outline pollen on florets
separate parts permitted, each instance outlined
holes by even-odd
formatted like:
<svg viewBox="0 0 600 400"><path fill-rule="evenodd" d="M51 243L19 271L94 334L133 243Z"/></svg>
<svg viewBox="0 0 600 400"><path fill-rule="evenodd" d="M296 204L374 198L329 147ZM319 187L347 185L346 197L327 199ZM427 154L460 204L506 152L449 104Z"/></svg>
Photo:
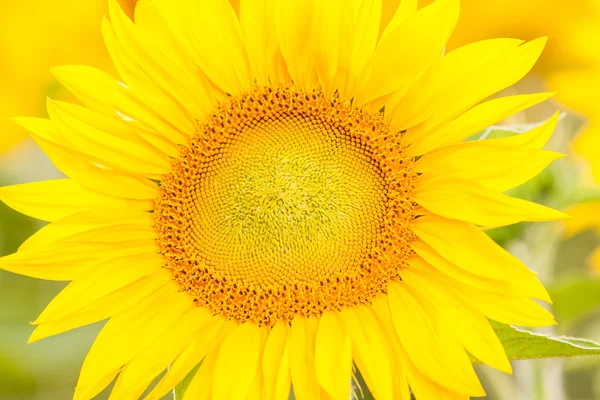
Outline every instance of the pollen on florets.
<svg viewBox="0 0 600 400"><path fill-rule="evenodd" d="M326 311L364 303L385 290L390 279L399 279L399 272L411 254L409 243L413 235L409 225L414 218L415 203L411 199L415 174L412 169L413 158L404 155L401 132L391 132L381 114L357 108L336 96L328 97L318 90L308 92L292 87L260 88L224 103L183 147L171 173L161 183L161 195L157 200L154 214L159 246L182 289L192 294L198 304L226 317L240 322L251 321L270 327L280 320L291 321L295 315L319 315Z"/></svg>

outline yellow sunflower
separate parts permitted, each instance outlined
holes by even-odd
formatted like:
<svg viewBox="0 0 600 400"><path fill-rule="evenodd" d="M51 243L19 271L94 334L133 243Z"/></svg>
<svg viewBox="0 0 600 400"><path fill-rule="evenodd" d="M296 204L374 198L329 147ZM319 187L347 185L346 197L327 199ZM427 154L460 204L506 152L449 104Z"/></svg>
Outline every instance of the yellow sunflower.
<svg viewBox="0 0 600 400"><path fill-rule="evenodd" d="M508 373L510 364L487 318L521 326L554 325L553 316L532 299L550 301L535 273L492 241L481 228L562 218L563 213L502 194L536 175L560 155L541 149L553 131L558 116L526 133L511 138L462 142L468 137L517 112L551 97L545 93L485 99L522 78L534 66L546 40L495 39L471 44L441 56L459 15L459 0L441 0L417 12L416 1L403 1L380 35L382 0L328 1L241 0L238 15L227 0L141 0L136 7L134 24L113 0L102 33L121 77L119 81L97 69L80 66L55 68L52 73L84 103L85 107L49 100L49 119L18 119L67 178L1 188L1 200L27 215L51 222L23 244L17 253L0 259L1 269L42 279L72 281L37 318L33 341L108 318L85 360L74 396L78 400L91 399L117 378L110 399L138 399L159 374L167 371L145 399L159 399L200 364L183 400L214 399L287 399L292 388L297 400L349 399L352 377L359 371L376 399L434 399L463 399L484 394L468 355Z"/></svg>
<svg viewBox="0 0 600 400"><path fill-rule="evenodd" d="M573 217L565 221L565 233L567 238L588 230L593 230L598 234L600 234L600 202L587 202L585 203L579 204L569 209L568 214ZM588 258L588 266L600 274L600 245L592 253Z"/></svg>
<svg viewBox="0 0 600 400"><path fill-rule="evenodd" d="M107 68L112 67L99 31L99 24L106 9L105 0L78 1L74 0L24 0L22 1L5 1L0 4L0 22L4 31L0 38L0 108L0 152L10 148L27 137L27 132L8 119L16 115L32 115L45 116L44 103L46 96L51 93L66 99L72 98L57 88L47 71L51 65L77 62L92 63ZM122 5L129 8L133 6L135 0L118 0Z"/></svg>
<svg viewBox="0 0 600 400"><path fill-rule="evenodd" d="M461 15L453 36L448 45L449 51L471 42L496 37L519 37L525 39L531 39L541 36L548 36L548 47L535 68L535 73L541 76L550 89L558 93L558 100L585 116L590 121L584 131L574 143L573 148L589 165L591 174L596 182L600 182L600 108L596 99L600 83L600 0L571 0L567 8L563 0L507 0L497 1L463 0ZM388 10L383 18L391 18L392 11ZM433 0L424 0L419 4L428 4ZM394 4L398 4L400 0L388 0Z"/></svg>

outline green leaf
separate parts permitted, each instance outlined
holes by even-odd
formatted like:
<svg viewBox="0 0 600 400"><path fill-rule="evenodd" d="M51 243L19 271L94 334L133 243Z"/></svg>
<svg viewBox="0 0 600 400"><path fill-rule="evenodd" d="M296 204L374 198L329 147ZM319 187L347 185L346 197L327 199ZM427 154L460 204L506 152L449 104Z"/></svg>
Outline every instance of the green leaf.
<svg viewBox="0 0 600 400"><path fill-rule="evenodd" d="M587 314L595 310L600 310L600 279L591 279L588 277L580 277L564 282L549 291L554 302L553 309L560 320L566 323L570 323Z"/></svg>
<svg viewBox="0 0 600 400"><path fill-rule="evenodd" d="M530 332L522 329L499 323L492 321L492 325L504 347L506 351L508 358L512 360L554 358L579 357L600 355L600 344L585 339L565 337L557 337Z"/></svg>
<svg viewBox="0 0 600 400"><path fill-rule="evenodd" d="M189 374L188 374L184 380L183 380L175 387L174 392L174 400L179 400L183 399L184 394L192 380L196 374L201 364L200 362Z"/></svg>

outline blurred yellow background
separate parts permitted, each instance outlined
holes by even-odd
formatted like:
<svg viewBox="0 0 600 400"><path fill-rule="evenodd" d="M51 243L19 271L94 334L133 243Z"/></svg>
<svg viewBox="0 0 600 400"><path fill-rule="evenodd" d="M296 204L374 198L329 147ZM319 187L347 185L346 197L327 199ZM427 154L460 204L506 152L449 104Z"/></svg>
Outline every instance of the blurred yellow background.
<svg viewBox="0 0 600 400"><path fill-rule="evenodd" d="M56 177L58 173L27 136L25 131L8 119L15 116L45 116L45 97L72 99L48 73L50 66L68 64L88 64L113 71L100 35L100 22L106 11L105 0L2 1L0 8L0 150L5 152L0 158L0 185ZM585 115L587 127L574 145L574 150L581 156L579 176L567 176L564 180L591 180L592 172L600 183L600 104L596 94L600 89L600 2L593 0L462 0L462 15L449 49L477 40L495 37L515 37L526 40L549 35L548 47L529 80L513 91L534 91L546 87L559 92L558 99L571 116ZM25 344L33 328L29 325L64 284L40 281L0 272L0 400L66 400L71 399L81 362L100 326L93 326L74 331L30 345ZM600 375L599 360L566 362L543 376L541 381L526 377L531 365L514 368L518 376L513 380L485 371L483 375L493 399L504 400L600 400ZM535 244L537 250L523 249L529 245L526 231L516 229L498 237L516 254L537 266L547 262L553 265L542 272L549 283L557 285L557 312L569 301L571 282L589 275L592 283L592 273L584 268L587 258L599 241L593 232L573 230L573 236L564 241L550 240ZM40 227L41 223L20 215L0 204L0 254L12 253L23 240ZM577 320L563 322L559 312L560 332L583 336L600 341L600 323L597 310L585 310ZM578 211L578 218L589 223L577 225L583 229L594 225L590 215L600 215L600 202ZM579 117L567 117L557 134L567 137L583 119ZM399 0L385 0L385 20ZM134 0L122 0L123 5L132 17ZM516 122L522 123L539 122L532 115L525 115ZM542 241L546 232L552 232L560 227L543 224ZM548 381L556 369L560 373L547 389ZM597 301L598 293L590 293L590 302ZM554 110L559 106L555 103L547 106ZM540 115L549 116L551 112L542 111ZM600 227L600 216L594 221ZM106 393L98 398L107 399Z"/></svg>

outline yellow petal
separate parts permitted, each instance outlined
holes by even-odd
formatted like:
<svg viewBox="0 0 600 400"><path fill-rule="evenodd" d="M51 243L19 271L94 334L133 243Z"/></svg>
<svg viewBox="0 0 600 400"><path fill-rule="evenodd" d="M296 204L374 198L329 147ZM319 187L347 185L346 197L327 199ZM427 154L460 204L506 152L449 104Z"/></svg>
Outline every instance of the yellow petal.
<svg viewBox="0 0 600 400"><path fill-rule="evenodd" d="M220 96L204 74L196 67L189 65L193 61L181 48L181 44L175 41L172 33L153 2L149 1L138 2L136 24L132 23L120 10L116 3L111 1L109 7L112 26L106 19L103 24L103 34L111 56L121 75L138 96L148 102L152 109L161 109L161 114L182 132L194 132L195 120L203 118L211 112ZM153 92L158 94L152 98L148 98ZM152 23L151 33L147 26Z"/></svg>
<svg viewBox="0 0 600 400"><path fill-rule="evenodd" d="M171 365L166 373L145 400L158 400L162 398L180 382L203 360L213 346L218 348L218 345L229 330L225 328L225 319L220 316L213 316L211 320L207 325L185 349L181 353Z"/></svg>
<svg viewBox="0 0 600 400"><path fill-rule="evenodd" d="M89 236L93 237L100 233L96 230L82 233L56 242L52 245L22 251L0 258L0 269L19 274L47 280L70 281L79 277L93 266L104 260L129 254L134 254L139 251L156 252L156 242L154 238L147 238L135 239L136 234L135 230L123 230L122 226L110 227L115 230L114 236L107 235L105 231L99 232L105 236L99 236L98 240L90 240ZM126 235L133 236L131 240L125 240Z"/></svg>
<svg viewBox="0 0 600 400"><path fill-rule="evenodd" d="M429 378L423 374L413 365L410 365L407 369L407 374L411 389L416 398L421 399L452 400L467 400L471 399L471 396L455 392L443 386L439 385L435 379Z"/></svg>
<svg viewBox="0 0 600 400"><path fill-rule="evenodd" d="M184 393L183 400L212 400L212 379L214 375L214 369L218 353L218 349L212 349L202 361L200 367Z"/></svg>
<svg viewBox="0 0 600 400"><path fill-rule="evenodd" d="M465 181L471 181L487 189L503 192L527 182L542 171L553 161L563 157L563 155L555 152L518 148L501 147L484 140L462 143L442 148L423 155L415 164L415 171L422 174L425 179L430 179L437 176L455 178Z"/></svg>
<svg viewBox="0 0 600 400"><path fill-rule="evenodd" d="M524 221L547 221L568 218L566 214L538 204L515 198L485 188L472 182L451 177L439 177L429 178L422 176L417 183L417 189L413 194L413 198L418 204L439 215L448 218L471 222L478 225L494 227L508 225Z"/></svg>
<svg viewBox="0 0 600 400"><path fill-rule="evenodd" d="M97 264L83 275L72 282L57 295L46 307L34 323L36 325L63 318L68 315L77 312L86 306L144 277L154 273L165 265L164 257L158 253L138 252L140 253L108 260Z"/></svg>
<svg viewBox="0 0 600 400"><path fill-rule="evenodd" d="M535 94L502 97L485 102L476 106L451 122L431 131L424 130L417 128L408 130L404 140L411 144L408 151L411 155L418 156L440 147L459 142L505 119L514 114L546 100L553 96L552 92Z"/></svg>
<svg viewBox="0 0 600 400"><path fill-rule="evenodd" d="M309 90L318 87L318 80L313 57L307 56L313 54L315 44L313 43L314 35L308 34L306 28L312 26L312 22L316 0L307 0L305 1L277 1L275 9L276 21L276 32L280 49L287 66L291 80L299 86Z"/></svg>
<svg viewBox="0 0 600 400"><path fill-rule="evenodd" d="M251 322L247 322L239 325L227 336L220 347L214 369L213 382L213 398L216 400L233 400L245 398L251 388L258 370L260 355L262 352L262 337L264 329Z"/></svg>
<svg viewBox="0 0 600 400"><path fill-rule="evenodd" d="M120 399L125 400L138 399L152 382L156 376L163 372L188 345L209 321L212 314L205 308L194 306L190 310L180 316L178 320L174 322L173 329L168 330L155 341L142 351L122 370L116 383L111 393L110 399L115 400Z"/></svg>
<svg viewBox="0 0 600 400"><path fill-rule="evenodd" d="M39 247L45 246L70 236L84 232L114 225L133 224L145 224L151 227L153 222L151 213L135 210L119 210L102 207L102 208L87 210L57 220L52 223L45 226L31 236L19 247L19 251L32 250Z"/></svg>
<svg viewBox="0 0 600 400"><path fill-rule="evenodd" d="M290 360L290 370L294 394L297 400L320 400L320 390L314 368L315 362L315 337L317 328L315 319L296 316L292 322L290 334L288 341L288 348Z"/></svg>
<svg viewBox="0 0 600 400"><path fill-rule="evenodd" d="M155 0L138 0L135 12L135 26L139 34L135 35L137 43L141 48L134 46L128 50L132 52L144 51L132 58L139 60L146 59L146 55L156 61L144 62L140 67L162 87L170 90L179 101L183 105L195 116L200 116L212 110L215 106L225 98L225 93L216 87L196 64L184 41L179 40L161 12Z"/></svg>
<svg viewBox="0 0 600 400"><path fill-rule="evenodd" d="M84 212L100 206L109 209L129 209L133 211L138 210L151 210L151 204L146 202L127 199L103 194L89 189L71 179L57 179L2 187L0 190L0 199L10 207L28 216L46 221L56 221L80 212Z"/></svg>
<svg viewBox="0 0 600 400"><path fill-rule="evenodd" d="M348 88L349 80L355 81L356 77L349 77L350 65L354 42L353 35L355 31L354 24L353 8L347 0L331 0L315 2L311 33L314 37L312 46L308 47L311 52L303 57L313 58L319 81L326 95L331 96L337 88L346 99L352 97L352 93Z"/></svg>
<svg viewBox="0 0 600 400"><path fill-rule="evenodd" d="M356 307L355 311L359 319L368 321L372 321L369 327L378 338L381 343L386 349L392 367L392 371L402 371L394 376L394 395L393 399L408 400L412 399L408 384L407 375L407 366L409 362L407 355L403 353L402 346L396 333L393 323L387 294L381 294L372 298L371 304L364 305L363 307Z"/></svg>
<svg viewBox="0 0 600 400"><path fill-rule="evenodd" d="M252 385L247 395L247 400L263 400L265 395L265 390L262 373L262 370L259 368L255 377Z"/></svg>
<svg viewBox="0 0 600 400"><path fill-rule="evenodd" d="M434 325L427 313L405 284L398 282L389 282L388 293L391 315L398 336L403 347L412 361L422 373L451 389L458 392L475 396L480 396L485 394L472 367L470 360L464 350L449 340L447 332L434 330Z"/></svg>
<svg viewBox="0 0 600 400"><path fill-rule="evenodd" d="M410 17L414 15L417 11L418 7L418 0L401 0L399 5L397 7L395 13L394 12L390 21L385 28L381 36L380 40L382 41L386 39L390 34ZM388 4L390 1L388 0Z"/></svg>
<svg viewBox="0 0 600 400"><path fill-rule="evenodd" d="M493 279L524 278L530 277L532 273L524 264L493 241L487 234L470 223L452 220L433 215L427 215L416 219L413 225L413 229L417 236L434 249L440 255L452 263L476 275L482 275L482 268L488 271L483 275Z"/></svg>
<svg viewBox="0 0 600 400"><path fill-rule="evenodd" d="M17 122L32 132L35 140L56 166L60 170L66 175L89 189L113 196L137 200L153 200L159 195L158 186L151 181L139 176L122 173L99 165L80 153L73 152L60 144L62 140L58 135L52 122L44 119L30 118L20 118Z"/></svg>
<svg viewBox="0 0 600 400"><path fill-rule="evenodd" d="M286 64L280 49L276 33L276 22L275 18L276 2L273 0L242 0L240 3L240 21L244 37L253 74L259 84L263 85L267 85L271 83L284 83L289 81L289 77Z"/></svg>
<svg viewBox="0 0 600 400"><path fill-rule="evenodd" d="M549 120L539 126L532 129L526 132L504 138L491 139L487 139L486 142L492 145L499 146L503 146L511 148L525 148L538 150L544 147L544 146L549 140L552 135L559 120L560 112L557 111Z"/></svg>
<svg viewBox="0 0 600 400"><path fill-rule="evenodd" d="M158 61L146 53L140 44L135 26L131 20L122 12L115 0L109 0L109 7L110 23L106 16L102 23L102 34L112 60L123 81L139 99L143 99L146 106L153 110L160 110L160 117L176 128L180 132L189 134L195 131L195 118L205 117L205 112L195 115L173 95L177 94L178 84L173 80L170 86L158 86L164 81L161 72L156 73L156 68L151 68L162 61L167 63L162 56Z"/></svg>
<svg viewBox="0 0 600 400"><path fill-rule="evenodd" d="M178 293L179 287L174 281L171 285L167 285L127 311L111 318L100 332L85 359L75 393L75 400L92 398L104 388L103 384L108 376L115 376L123 366L135 358L137 354L159 338L167 331L192 304L192 298L186 293Z"/></svg>
<svg viewBox="0 0 600 400"><path fill-rule="evenodd" d="M412 288L414 292L419 293L433 305L436 314L441 317L445 324L453 332L467 352L479 360L495 368L507 373L511 373L512 369L503 347L490 324L483 315L473 310L468 304L458 300L448 289L449 284L435 274L421 269L405 268L402 272L402 281Z"/></svg>
<svg viewBox="0 0 600 400"><path fill-rule="evenodd" d="M533 272L526 277L518 278L500 277L501 274L497 272L491 272L497 279L489 278L490 271L493 267L480 268L476 274L468 271L453 264L441 256L425 243L419 240L411 242L411 248L419 255L408 258L409 265L422 269L434 269L446 276L452 280L468 286L498 293L502 293L519 297L531 297L551 303L548 292L537 278Z"/></svg>
<svg viewBox="0 0 600 400"><path fill-rule="evenodd" d="M382 0L354 0L354 26L352 50L352 57L350 63L350 88L353 92L355 82L362 74L377 45L379 32L379 23L381 19L382 9Z"/></svg>
<svg viewBox="0 0 600 400"><path fill-rule="evenodd" d="M503 323L529 327L536 327L556 325L554 318L551 313L530 298L513 296L490 292L460 285L454 285L457 287L449 287L456 297L469 304L490 319Z"/></svg>
<svg viewBox="0 0 600 400"><path fill-rule="evenodd" d="M368 103L401 89L407 90L431 65L436 59L440 57L447 40L457 21L459 9L459 0L440 0L414 14L387 36L384 40L380 41L358 84L355 102L359 105Z"/></svg>
<svg viewBox="0 0 600 400"><path fill-rule="evenodd" d="M436 109L443 105L447 108L454 105L447 99L452 96L457 97L456 93L451 91L458 87L457 82L463 82L482 68L489 68L505 60L523 41L515 39L491 39L472 43L454 50L437 60L427 72L422 75L408 91L400 90L391 96L386 105L385 116L389 120L393 130L406 130L415 126L434 116Z"/></svg>
<svg viewBox="0 0 600 400"><path fill-rule="evenodd" d="M103 71L88 66L64 66L52 68L52 72L55 77L87 106L104 114L115 117L121 115L126 116L128 122L133 126L159 133L172 142L179 144L185 143L190 132L182 132L164 119L158 114L145 105L143 101L136 96L130 88L119 82Z"/></svg>
<svg viewBox="0 0 600 400"><path fill-rule="evenodd" d="M216 362L222 342L227 336L232 331L237 327L237 323L227 321L224 325L220 333L213 344L212 348L203 359L197 372L187 388L183 398L183 400L212 400L213 382L214 373Z"/></svg>
<svg viewBox="0 0 600 400"><path fill-rule="evenodd" d="M392 377L392 365L388 354L380 336L375 328L377 321L374 320L374 316L365 311L356 313L353 308L346 308L341 311L340 317L350 333L352 342L352 355L355 362L367 385L375 398L384 400L394 398L394 385ZM363 307L362 305L355 308Z"/></svg>
<svg viewBox="0 0 600 400"><path fill-rule="evenodd" d="M262 370L264 378L265 394L265 400L288 400L291 386L288 345L289 329L289 325L280 320L271 330L266 342L262 362Z"/></svg>
<svg viewBox="0 0 600 400"><path fill-rule="evenodd" d="M327 311L320 316L315 345L315 370L318 382L333 400L347 400L350 396L350 385L352 370L352 350L350 336L347 330L343 325L335 312Z"/></svg>
<svg viewBox="0 0 600 400"><path fill-rule="evenodd" d="M238 19L233 8L227 0L202 1L200 2L188 0L176 3L169 0L158 0L157 4L166 21L177 36L184 44L189 54L205 74L223 91L232 95L238 95L250 89L252 82L250 68Z"/></svg>
<svg viewBox="0 0 600 400"><path fill-rule="evenodd" d="M526 75L536 62L545 46L547 38L540 38L524 44L517 48L505 59L492 61L477 69L472 73L452 81L452 86L447 88L445 93L440 92L431 108L431 117L421 124L413 128L413 135L421 137L441 124L454 119L484 99L516 83Z"/></svg>
<svg viewBox="0 0 600 400"><path fill-rule="evenodd" d="M48 100L48 112L57 130L65 140L61 144L76 151L84 154L104 165L127 172L153 177L159 177L169 172L171 168L171 161L168 156L146 142L141 137L132 135L128 137L122 135L120 131L118 136L102 130L96 126L95 119L90 114L94 112L83 107L63 102Z"/></svg>
<svg viewBox="0 0 600 400"><path fill-rule="evenodd" d="M148 296L167 284L172 281L173 277L171 272L165 269L161 269L152 275L145 277L114 292L82 308L77 312L69 315L59 320L50 322L46 324L38 325L32 334L29 340L30 343L74 329L104 320L127 310Z"/></svg>

